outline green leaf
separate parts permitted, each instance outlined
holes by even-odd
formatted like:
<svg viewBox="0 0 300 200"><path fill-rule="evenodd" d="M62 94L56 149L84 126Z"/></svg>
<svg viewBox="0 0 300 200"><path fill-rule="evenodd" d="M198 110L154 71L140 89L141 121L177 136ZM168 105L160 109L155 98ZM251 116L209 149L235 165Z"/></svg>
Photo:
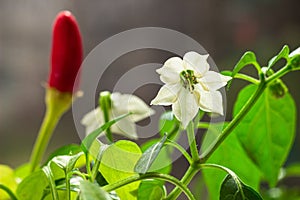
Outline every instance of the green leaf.
<svg viewBox="0 0 300 200"><path fill-rule="evenodd" d="M43 196L44 192L44 191L48 185L48 181L45 175L42 170L41 170L34 172L25 178L19 185L17 189L17 195L20 200L41 200Z"/></svg>
<svg viewBox="0 0 300 200"><path fill-rule="evenodd" d="M260 181L260 172L250 159L240 144L235 132L232 132L223 142L207 161L207 163L212 163L221 165L226 167L230 169L235 172L242 181L253 188L258 189ZM219 193L222 181L226 175L226 173L222 171L214 169L204 169L203 172L205 182L209 192L210 200L219 200ZM214 125L210 125L209 129L205 135L201 149L203 151L218 137L222 130L224 124L216 124Z"/></svg>
<svg viewBox="0 0 300 200"><path fill-rule="evenodd" d="M47 163L56 156L67 155L74 155L82 151L80 145L74 144L70 144L65 146L64 146L57 149L53 152L52 152L48 158L47 162L45 163Z"/></svg>
<svg viewBox="0 0 300 200"><path fill-rule="evenodd" d="M8 188L14 193L17 187L16 177L15 177L13 169L6 165L0 165L0 184ZM0 189L0 199L9 199L9 195L5 191Z"/></svg>
<svg viewBox="0 0 300 200"><path fill-rule="evenodd" d="M171 172L172 168L172 163L171 154L173 150L174 149L170 146L165 146L167 145L163 146L159 153L157 157L152 164L149 170L148 171L161 173L168 174ZM150 140L149 140L142 145L141 148L142 152L144 152L148 149L153 145L159 142L159 139L155 139L157 138Z"/></svg>
<svg viewBox="0 0 300 200"><path fill-rule="evenodd" d="M263 174L265 179L268 181L271 187L275 186L277 182L280 169L284 163L287 157L294 140L295 135L296 115L296 108L293 99L287 91L284 96L278 97L269 87L266 90L247 114L235 130L238 138L249 157L259 168ZM234 107L234 116L240 110L256 89L256 86L250 85L243 89L239 94Z"/></svg>
<svg viewBox="0 0 300 200"><path fill-rule="evenodd" d="M169 139L173 139L176 135L176 134L179 130L180 126L180 122L175 118L172 112L173 111L168 111L164 113L163 113L160 118L159 123L159 127L160 135L163 136L167 133Z"/></svg>
<svg viewBox="0 0 300 200"><path fill-rule="evenodd" d="M162 183L162 181L154 180L143 180L140 185L139 189L138 190L138 200L159 200L164 198L166 192L164 187Z"/></svg>
<svg viewBox="0 0 300 200"><path fill-rule="evenodd" d="M227 175L222 184L220 192L220 200L262 200L262 198L255 190L248 186L247 186L238 180L232 179L234 178L230 175ZM239 185L238 185L236 181L239 181Z"/></svg>
<svg viewBox="0 0 300 200"><path fill-rule="evenodd" d="M83 152L80 152L76 154L71 156L65 155L58 156L54 157L51 161L61 168L67 173L71 171L74 167L77 161L80 157L84 156Z"/></svg>
<svg viewBox="0 0 300 200"><path fill-rule="evenodd" d="M58 191L58 194L59 200L62 200L67 199L67 192L65 190L62 190ZM71 192L71 198L69 199L73 200L77 200L77 198L78 194L75 192ZM52 196L53 195L49 194L47 195L42 199L45 200L53 200Z"/></svg>
<svg viewBox="0 0 300 200"><path fill-rule="evenodd" d="M234 78L235 75L242 69L246 66L249 65L257 65L256 57L254 53L250 51L245 52L244 54L235 66L232 72L231 76ZM230 80L227 85L227 88L229 88L231 84L232 80Z"/></svg>
<svg viewBox="0 0 300 200"><path fill-rule="evenodd" d="M83 181L80 182L80 189L81 191L80 196L82 200L112 200L112 199L108 193L99 187L99 186L88 181L83 180Z"/></svg>
<svg viewBox="0 0 300 200"><path fill-rule="evenodd" d="M134 167L140 158L142 153L139 147L136 143L130 141L124 140L120 140L107 148L103 154L101 161L100 167L100 171L108 183L111 184L115 183L121 180L137 174L134 171ZM116 190L117 193L121 199L125 199L132 200L136 199L138 187L139 187L140 181L137 181L122 187Z"/></svg>
<svg viewBox="0 0 300 200"><path fill-rule="evenodd" d="M30 163L26 163L22 165L15 169L14 173L16 178L21 181L28 176L31 172L31 165Z"/></svg>
<svg viewBox="0 0 300 200"><path fill-rule="evenodd" d="M160 141L153 145L144 152L139 160L135 166L135 172L142 174L145 174L149 169L154 161L157 157L161 150L167 138L167 135L164 135L161 139Z"/></svg>
<svg viewBox="0 0 300 200"><path fill-rule="evenodd" d="M268 66L267 70L268 70L281 59L283 58L284 59L288 60L289 58L289 51L290 51L288 46L286 45L284 45L280 52L275 56L268 62Z"/></svg>
<svg viewBox="0 0 300 200"><path fill-rule="evenodd" d="M95 130L87 136L84 139L81 144L81 147L84 152L84 153L88 153L89 148L91 147L93 143L101 133L110 127L117 122L126 117L131 114L129 113L120 116L116 118L115 119L108 122L103 125Z"/></svg>

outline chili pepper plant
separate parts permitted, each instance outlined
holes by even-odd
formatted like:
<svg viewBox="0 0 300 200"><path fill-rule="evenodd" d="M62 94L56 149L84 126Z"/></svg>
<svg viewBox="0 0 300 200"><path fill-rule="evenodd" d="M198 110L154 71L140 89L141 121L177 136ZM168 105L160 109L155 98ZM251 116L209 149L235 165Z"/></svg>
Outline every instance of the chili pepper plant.
<svg viewBox="0 0 300 200"><path fill-rule="evenodd" d="M300 164L284 165L295 139L296 115L296 106L292 96L281 78L290 73L297 73L300 68L300 48L292 51L286 45L266 63L259 63L254 53L249 51L243 54L239 61L226 71L219 72L213 71L208 61L209 55L203 55L193 51L188 52L182 57L172 57L166 60L161 68L156 71L163 84L156 96L150 103L154 106L170 106L170 110L163 113L157 126L158 137L139 145L136 141L141 133L137 133L135 123L156 113L140 98L134 95L117 92L102 91L99 95L98 106L85 115L81 122L87 133L81 144L71 144L60 148L49 155L45 155L45 151L61 116L67 111L78 96L80 85L78 79L83 58L83 51L81 35L76 19L70 11L61 11L54 20L51 56L51 66L45 94L46 112L28 163L14 169L4 164L0 165L0 199L27 200L58 199L77 200L109 200L113 199L130 200L186 199L193 200L201 198L197 195L201 190L204 194L208 193L208 199L235 200L284 199L296 199L300 197L299 186L291 187L282 184L282 180L300 175ZM207 122L211 119L225 115L224 100L220 89L224 87L230 93L230 86L236 84L235 79L242 79L249 84L240 90L234 105L232 119L224 122ZM177 163L172 163L172 155L174 151L180 152L189 166L181 178L172 173L172 168L183 168ZM257 77L242 73L244 67L254 67ZM178 141L179 136L187 138L189 148L184 148ZM199 184L190 185L190 183L196 176L208 192ZM204 131L202 140L196 139L197 130ZM117 140L114 134L118 134L126 139ZM280 64L285 61L279 68L273 69ZM105 138L104 143L99 137Z"/></svg>

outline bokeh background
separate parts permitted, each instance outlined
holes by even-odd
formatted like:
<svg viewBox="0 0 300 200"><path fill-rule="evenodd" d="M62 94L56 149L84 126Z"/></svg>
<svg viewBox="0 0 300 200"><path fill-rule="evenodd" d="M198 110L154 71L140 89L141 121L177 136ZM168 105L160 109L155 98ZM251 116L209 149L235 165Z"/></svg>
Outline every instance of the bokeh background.
<svg viewBox="0 0 300 200"><path fill-rule="evenodd" d="M50 1L30 0L16 1L0 0L0 162L15 167L27 161L45 111L43 82L47 80L49 65L49 55L51 43L51 36L52 22L58 12L65 9L71 10L78 20L83 37L85 56L98 44L113 35L132 28L151 26L173 29L181 32L191 37L200 43L211 55L220 70L231 70L242 54L249 49L257 54L258 61L263 65L287 43L292 50L300 45L300 0L254 0L250 1L244 0L186 0L96 0L85 1L75 0L54 0ZM111 89L113 80L117 80L121 73L139 64L154 62L163 63L171 54L152 50L142 50L120 58L113 63L105 78L101 83L101 89ZM49 147L48 152L65 144L80 142L73 123L72 113L68 112L62 119L56 130ZM300 114L300 101L299 82L300 72L285 75L284 80L296 101ZM238 90L246 84L242 81L235 81L227 96L228 112L226 118L230 119L233 103L236 98ZM289 163L300 161L300 123L298 119L297 136L293 150L288 159ZM138 94L148 103L157 93L144 87ZM181 170L174 169L179 176ZM255 72L249 69L249 73Z"/></svg>

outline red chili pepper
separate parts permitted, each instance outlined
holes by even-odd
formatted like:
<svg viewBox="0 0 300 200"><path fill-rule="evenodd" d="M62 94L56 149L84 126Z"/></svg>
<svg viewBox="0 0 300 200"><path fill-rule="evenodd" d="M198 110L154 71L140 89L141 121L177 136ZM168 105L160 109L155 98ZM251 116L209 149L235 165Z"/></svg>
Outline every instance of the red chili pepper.
<svg viewBox="0 0 300 200"><path fill-rule="evenodd" d="M81 35L79 29L78 25L75 18L70 11L61 11L56 17L53 27L53 36L51 58L51 70L48 82L49 88L54 88L61 92L68 92L73 93L73 91L77 91L79 86L77 81L75 84L76 77L80 72L80 66L82 62L83 55Z"/></svg>

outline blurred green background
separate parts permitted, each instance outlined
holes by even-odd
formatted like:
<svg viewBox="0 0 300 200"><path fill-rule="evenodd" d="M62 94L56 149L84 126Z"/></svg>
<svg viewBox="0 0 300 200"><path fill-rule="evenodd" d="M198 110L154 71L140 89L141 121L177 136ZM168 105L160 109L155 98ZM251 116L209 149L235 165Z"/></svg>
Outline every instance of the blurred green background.
<svg viewBox="0 0 300 200"><path fill-rule="evenodd" d="M147 26L162 27L177 30L191 37L200 43L211 55L220 70L231 70L242 54L249 49L257 54L258 61L263 65L287 43L292 50L300 46L300 0L251 0L201 0L197 1L171 0L93 0L89 1L71 0L60 0L46 1L30 0L18 1L0 0L0 163L8 164L15 167L27 161L45 111L44 100L44 88L40 85L47 80L51 39L52 22L58 12L65 9L72 11L76 17L80 26L83 37L85 56L98 44L113 35L128 29ZM62 145L80 141L75 129L71 111L62 118L49 147L48 152ZM146 63L152 61L163 63L169 54L148 50L136 52L128 58L121 58L112 65L129 69L137 64ZM299 72L286 75L284 79L298 106L298 113L300 113ZM237 91L246 84L242 81L235 81L231 89L227 94L227 101L228 109L227 118L230 119L232 107L237 95ZM298 122L297 136L293 150L288 160L289 163L300 161L299 155L300 149L300 127ZM152 90L140 92L147 103L157 94ZM119 69L107 74L107 80L118 76ZM101 84L102 89L111 89L111 83L104 80ZM253 73L253 70L249 69L248 73Z"/></svg>

